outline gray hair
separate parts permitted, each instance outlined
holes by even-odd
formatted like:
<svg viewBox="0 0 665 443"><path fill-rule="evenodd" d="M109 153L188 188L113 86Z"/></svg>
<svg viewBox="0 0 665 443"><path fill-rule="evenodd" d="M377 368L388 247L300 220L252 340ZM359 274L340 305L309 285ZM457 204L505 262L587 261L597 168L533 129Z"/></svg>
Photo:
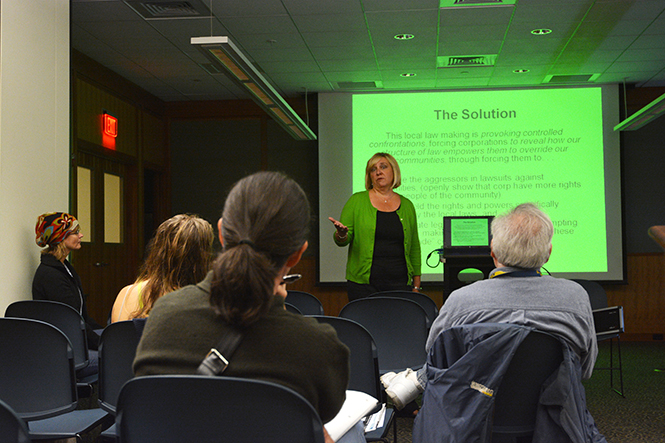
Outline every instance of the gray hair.
<svg viewBox="0 0 665 443"><path fill-rule="evenodd" d="M533 203L523 203L506 214L496 217L492 223L491 228L493 238L492 249L497 261L502 265L530 269L537 269L548 261L551 250L551 241L553 234L553 224L549 217Z"/></svg>

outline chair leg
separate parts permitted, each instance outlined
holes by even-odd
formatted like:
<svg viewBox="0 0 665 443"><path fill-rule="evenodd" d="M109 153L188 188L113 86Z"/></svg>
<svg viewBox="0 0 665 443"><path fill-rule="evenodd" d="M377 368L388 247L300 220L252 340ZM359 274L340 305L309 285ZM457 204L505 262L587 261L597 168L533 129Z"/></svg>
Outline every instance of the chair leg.
<svg viewBox="0 0 665 443"><path fill-rule="evenodd" d="M611 388L618 394L625 398L624 391L622 371L621 346L620 348L620 337L618 334L617 337L618 364L619 366L618 368L614 368L613 363L613 339L610 339L610 380ZM613 376L613 372L618 369L620 382L620 390L614 389Z"/></svg>

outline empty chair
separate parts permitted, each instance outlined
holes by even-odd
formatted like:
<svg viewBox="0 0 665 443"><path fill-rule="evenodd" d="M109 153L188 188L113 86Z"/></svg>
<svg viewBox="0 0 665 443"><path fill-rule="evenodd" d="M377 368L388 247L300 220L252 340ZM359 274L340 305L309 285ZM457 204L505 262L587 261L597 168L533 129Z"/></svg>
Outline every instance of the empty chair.
<svg viewBox="0 0 665 443"><path fill-rule="evenodd" d="M138 319L131 321L122 321L113 323L105 328L101 336L99 347L99 393L98 400L100 407L111 414L115 415L118 396L123 385L134 376L132 366L137 347L141 336L143 319ZM101 433L103 437L113 439L117 438L116 427L113 425Z"/></svg>
<svg viewBox="0 0 665 443"><path fill-rule="evenodd" d="M364 392L374 397L382 403L386 403L386 395L381 385L379 374L377 351L376 346L369 331L357 322L346 318L323 316L313 316L317 321L331 325L336 330L338 338L350 349L350 375L348 389ZM366 434L367 441L385 440L391 421L393 422L393 435L396 440L396 422L393 418L394 409L387 408L383 426Z"/></svg>
<svg viewBox="0 0 665 443"><path fill-rule="evenodd" d="M623 313L623 306L617 306L609 307L608 304L607 294L603 287L597 282L583 279L573 279L587 291L593 312L596 337L598 342L606 340L610 340L610 345L609 366L605 367L596 366L594 370L608 370L610 374L610 388L620 395L624 397L620 334L624 332ZM619 374L619 389L614 388L614 378L613 376L615 371ZM617 366L615 366L614 357L614 341L615 337L617 341Z"/></svg>
<svg viewBox="0 0 665 443"><path fill-rule="evenodd" d="M5 317L13 317L40 320L53 325L62 331L70 340L74 354L75 368L79 375L78 380L82 383L93 383L97 381L97 370L86 370L91 361L87 345L86 328L84 319L75 309L68 305L60 302L41 300L22 300L11 303L6 309Z"/></svg>
<svg viewBox="0 0 665 443"><path fill-rule="evenodd" d="M422 293L410 291L382 291L370 295L370 297L388 297L403 298L411 300L419 304L427 312L430 323L434 322L438 314L438 309L436 303L428 296Z"/></svg>
<svg viewBox="0 0 665 443"><path fill-rule="evenodd" d="M77 410L78 401L74 365L74 356L69 340L60 330L49 324L38 320L15 318L0 318L0 353L3 357L0 367L0 397L24 420L28 422L29 433L32 440L69 438L78 438L98 427L110 425L111 420L107 413L100 409Z"/></svg>
<svg viewBox="0 0 665 443"><path fill-rule="evenodd" d="M406 368L418 369L423 366L426 358L425 348L430 322L426 311L416 302L402 298L384 297L370 297L352 301L345 305L340 312L339 317L352 319L365 327L371 334L376 344L378 352L379 370L381 374L388 372L400 372Z"/></svg>
<svg viewBox="0 0 665 443"><path fill-rule="evenodd" d="M289 290L285 302L289 303L298 308L301 313L305 315L324 315L324 310L321 301L312 294L306 292Z"/></svg>
<svg viewBox="0 0 665 443"><path fill-rule="evenodd" d="M14 412L12 408L1 400L0 401L0 442L7 443L30 443L30 437L25 422Z"/></svg>
<svg viewBox="0 0 665 443"><path fill-rule="evenodd" d="M140 376L127 382L122 388L117 407L116 423L122 443L157 443L206 442L253 443L263 441L274 443L314 442L323 443L323 426L314 408L299 393L280 385L264 381L237 378L177 375Z"/></svg>

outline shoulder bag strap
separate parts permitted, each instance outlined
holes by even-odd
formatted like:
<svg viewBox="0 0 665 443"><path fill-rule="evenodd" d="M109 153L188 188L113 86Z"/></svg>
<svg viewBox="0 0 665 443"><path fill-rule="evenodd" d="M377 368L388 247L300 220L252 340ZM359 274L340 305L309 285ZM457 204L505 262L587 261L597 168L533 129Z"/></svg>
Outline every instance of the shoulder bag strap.
<svg viewBox="0 0 665 443"><path fill-rule="evenodd" d="M229 364L229 360L243 338L242 334L234 328L231 328L228 333L223 336L221 340L217 343L216 347L212 348L197 369L197 374L202 375L214 376L222 374Z"/></svg>

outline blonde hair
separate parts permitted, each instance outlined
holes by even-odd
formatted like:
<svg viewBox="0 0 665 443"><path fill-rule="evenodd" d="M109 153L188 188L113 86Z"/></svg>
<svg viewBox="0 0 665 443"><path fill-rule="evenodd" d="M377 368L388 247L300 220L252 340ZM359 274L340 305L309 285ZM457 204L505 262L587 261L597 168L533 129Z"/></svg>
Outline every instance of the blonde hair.
<svg viewBox="0 0 665 443"><path fill-rule="evenodd" d="M50 254L54 256L58 261L61 261L68 256L70 252L68 248L65 245L63 241L54 245L48 245L48 248L41 250L42 254Z"/></svg>
<svg viewBox="0 0 665 443"><path fill-rule="evenodd" d="M212 247L214 239L213 229L209 222L195 215L179 214L163 222L158 228L154 236L149 243L149 252L136 282L147 281L140 295L141 302L137 311L132 314L133 318L147 317L155 302L163 295L187 285L195 284L203 280L210 269L213 257Z"/></svg>
<svg viewBox="0 0 665 443"><path fill-rule="evenodd" d="M398 188L401 184L401 172L398 164L395 158L391 154L380 152L378 152L369 159L367 163L365 175L365 187L367 191L373 188L371 177L371 169L382 159L386 159L391 166L393 173L393 178L392 189Z"/></svg>

